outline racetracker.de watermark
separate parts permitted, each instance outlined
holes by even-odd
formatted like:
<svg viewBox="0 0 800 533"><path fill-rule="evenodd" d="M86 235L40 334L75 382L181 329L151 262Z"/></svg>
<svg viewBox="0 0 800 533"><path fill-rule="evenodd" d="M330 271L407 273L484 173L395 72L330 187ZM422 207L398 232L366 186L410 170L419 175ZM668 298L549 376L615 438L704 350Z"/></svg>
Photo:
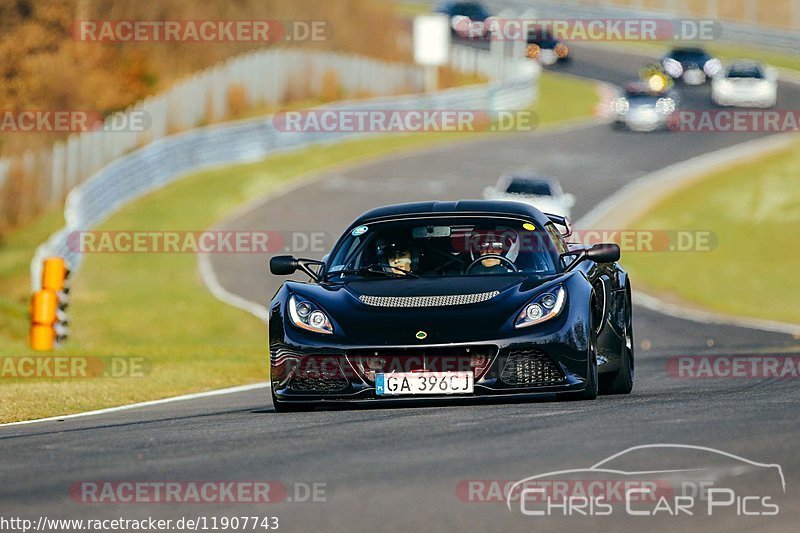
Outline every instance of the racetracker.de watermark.
<svg viewBox="0 0 800 533"><path fill-rule="evenodd" d="M151 364L149 359L141 357L105 356L61 356L41 355L39 356L0 356L0 379L61 379L104 378L141 378L147 376L151 370Z"/></svg>
<svg viewBox="0 0 800 533"><path fill-rule="evenodd" d="M255 19L253 20L78 20L73 23L71 32L74 40L83 42L106 43L211 43L234 42L259 43L276 42L324 42L332 37L331 25L325 20L279 20Z"/></svg>
<svg viewBox="0 0 800 533"><path fill-rule="evenodd" d="M72 501L82 504L193 504L253 504L257 505L275 503L326 503L329 497L327 482L300 482L286 483L275 480L119 480L82 480L74 483L69 487L69 496Z"/></svg>
<svg viewBox="0 0 800 533"><path fill-rule="evenodd" d="M720 109L716 110L678 110L669 117L668 126L671 130L681 132L720 133L745 133L749 132L766 133L795 132L800 131L800 110L777 110Z"/></svg>
<svg viewBox="0 0 800 533"><path fill-rule="evenodd" d="M381 133L498 132L534 131L539 123L538 115L531 111L494 111L461 109L445 110L333 109L315 109L300 111L286 111L277 113L273 118L273 125L277 131L287 133Z"/></svg>
<svg viewBox="0 0 800 533"><path fill-rule="evenodd" d="M55 110L37 109L35 110L0 110L0 133L24 133L37 132L60 133L74 133L98 131L115 132L143 132L149 130L152 124L152 117L146 111L135 110L124 113L115 113L106 118L100 112L88 110Z"/></svg>
<svg viewBox="0 0 800 533"><path fill-rule="evenodd" d="M721 34L721 26L719 22L707 19L617 18L532 19L514 18L491 18L487 21L473 21L463 16L453 21L454 30L461 36L474 38L489 34L490 39L500 41L530 41L550 39L569 42L586 41L710 41L718 38Z"/></svg>
<svg viewBox="0 0 800 533"><path fill-rule="evenodd" d="M796 379L800 378L800 355L734 355L690 356L671 356L667 361L667 372L670 377L682 379L759 379L763 378Z"/></svg>
<svg viewBox="0 0 800 533"><path fill-rule="evenodd" d="M587 246L604 243L613 243L619 245L622 252L711 252L719 245L716 233L708 230L617 230L588 229L586 230L575 230L566 240L568 244ZM479 249L481 244L499 241L518 240L520 253L534 253L540 251L551 251L553 246L550 236L539 232L519 233L515 231L499 231L469 232L451 236L451 243L454 250L462 252Z"/></svg>
<svg viewBox="0 0 800 533"><path fill-rule="evenodd" d="M328 233L303 231L234 231L210 230L208 231L76 231L68 234L67 243L70 250L76 253L176 253L237 254L256 253L268 254L281 253L323 253L331 246L332 238Z"/></svg>

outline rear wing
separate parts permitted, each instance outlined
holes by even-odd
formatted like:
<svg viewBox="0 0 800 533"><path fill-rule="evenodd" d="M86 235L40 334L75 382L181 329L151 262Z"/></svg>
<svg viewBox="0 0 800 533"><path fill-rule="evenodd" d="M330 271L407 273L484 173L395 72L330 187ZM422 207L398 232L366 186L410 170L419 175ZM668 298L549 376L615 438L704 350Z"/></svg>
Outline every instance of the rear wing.
<svg viewBox="0 0 800 533"><path fill-rule="evenodd" d="M561 233L562 237L566 238L570 237L573 233L573 229L571 223L567 217L546 213L544 213L547 218L554 224L562 227L564 229Z"/></svg>

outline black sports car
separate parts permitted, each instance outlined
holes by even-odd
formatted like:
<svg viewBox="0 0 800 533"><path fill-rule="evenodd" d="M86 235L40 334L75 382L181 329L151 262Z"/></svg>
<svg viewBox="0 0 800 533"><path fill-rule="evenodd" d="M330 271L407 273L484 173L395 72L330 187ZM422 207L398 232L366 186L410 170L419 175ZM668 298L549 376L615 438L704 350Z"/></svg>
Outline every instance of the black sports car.
<svg viewBox="0 0 800 533"><path fill-rule="evenodd" d="M515 201L475 201L413 203L372 209L353 222L323 262L277 255L269 262L273 275L290 275L299 270L310 276L309 282L286 281L277 292L269 306L270 359L273 402L277 411L308 409L322 403L392 401L483 397L559 395L577 399L594 399L598 393L630 393L633 384L634 362L630 279L617 263L620 253L618 245L571 246L564 240L570 233L568 220Z"/></svg>
<svg viewBox="0 0 800 533"><path fill-rule="evenodd" d="M456 37L467 39L488 39L491 35L491 31L492 17L485 7L479 2L470 0L462 1L445 2L438 5L433 9L437 12L447 15L450 21L451 33Z"/></svg>
<svg viewBox="0 0 800 533"><path fill-rule="evenodd" d="M661 64L665 72L671 76L674 80L682 82L688 85L701 85L706 83L721 71L722 65L719 59L713 57L701 48L691 47L673 49L661 59Z"/></svg>

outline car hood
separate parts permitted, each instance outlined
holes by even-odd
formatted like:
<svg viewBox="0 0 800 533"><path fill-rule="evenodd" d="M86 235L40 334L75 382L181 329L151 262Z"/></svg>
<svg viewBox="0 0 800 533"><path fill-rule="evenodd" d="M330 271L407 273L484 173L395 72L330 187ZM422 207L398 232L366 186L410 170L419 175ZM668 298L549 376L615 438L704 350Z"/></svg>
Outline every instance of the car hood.
<svg viewBox="0 0 800 533"><path fill-rule="evenodd" d="M532 277L512 275L497 276L474 276L458 278L382 279L323 285L293 284L288 290L311 299L325 310L334 326L334 338L351 345L382 346L493 341L502 330L513 331L513 321L525 304L535 296L557 284L565 276ZM425 332L424 339L418 339L417 334L421 331Z"/></svg>

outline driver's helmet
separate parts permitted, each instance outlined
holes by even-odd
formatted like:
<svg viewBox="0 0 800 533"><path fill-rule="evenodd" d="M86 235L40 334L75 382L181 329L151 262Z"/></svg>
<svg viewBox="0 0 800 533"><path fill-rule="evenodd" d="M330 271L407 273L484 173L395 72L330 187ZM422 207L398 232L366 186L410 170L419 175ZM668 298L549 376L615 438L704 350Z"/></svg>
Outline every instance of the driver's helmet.
<svg viewBox="0 0 800 533"><path fill-rule="evenodd" d="M400 243L383 239L378 239L375 246L376 254L379 264L388 270L402 269L408 272L412 272L417 269L418 259L409 247Z"/></svg>
<svg viewBox="0 0 800 533"><path fill-rule="evenodd" d="M520 248L520 238L518 232L510 228L498 228L489 230L476 230L471 237L470 255L473 261L482 255L490 254L503 256L512 262L515 262L519 254Z"/></svg>

